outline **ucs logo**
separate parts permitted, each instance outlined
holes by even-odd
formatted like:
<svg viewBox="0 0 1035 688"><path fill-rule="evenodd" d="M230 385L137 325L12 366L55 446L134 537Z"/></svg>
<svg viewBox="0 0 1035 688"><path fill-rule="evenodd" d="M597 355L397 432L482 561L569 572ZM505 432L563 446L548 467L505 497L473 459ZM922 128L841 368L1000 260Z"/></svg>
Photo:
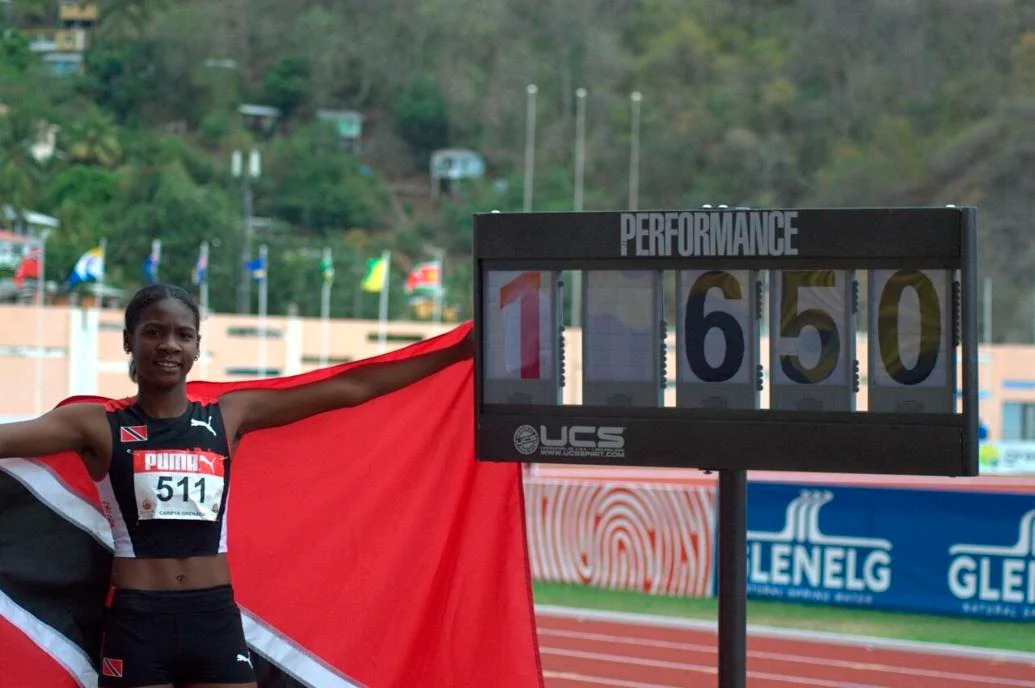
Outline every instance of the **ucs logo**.
<svg viewBox="0 0 1035 688"><path fill-rule="evenodd" d="M523 455L530 455L540 451L542 455L567 456L623 456L625 446L624 427L583 425L561 426L557 434L552 436L546 425L540 425L538 430L530 425L521 425L515 431L513 438L515 449Z"/></svg>

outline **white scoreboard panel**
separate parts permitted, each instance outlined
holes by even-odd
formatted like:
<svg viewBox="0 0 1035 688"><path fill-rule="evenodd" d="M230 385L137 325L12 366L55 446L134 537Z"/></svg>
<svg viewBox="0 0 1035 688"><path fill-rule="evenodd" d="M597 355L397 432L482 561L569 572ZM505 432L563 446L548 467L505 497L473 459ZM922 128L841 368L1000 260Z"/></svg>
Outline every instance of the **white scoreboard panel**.
<svg viewBox="0 0 1035 688"><path fill-rule="evenodd" d="M661 275L659 271L590 270L585 272L583 282L582 403L587 405L657 407L661 405L664 388L662 376L663 326Z"/></svg>
<svg viewBox="0 0 1035 688"><path fill-rule="evenodd" d="M483 293L485 326L484 355L486 388L485 402L492 403L537 404L555 404L560 402L560 391L558 275L550 271L494 271L487 275Z"/></svg>
<svg viewBox="0 0 1035 688"><path fill-rule="evenodd" d="M704 468L974 476L977 470L976 212L971 207L870 209L709 209L667 212L492 214L475 216L476 449L481 460L673 466ZM582 272L582 365L577 376L564 355L559 275L571 269ZM560 391L565 379L578 381L581 404L563 405ZM868 361L866 404L859 404L859 357ZM664 386L675 386L674 398L665 403ZM667 353L676 364L666 371Z"/></svg>
<svg viewBox="0 0 1035 688"><path fill-rule="evenodd" d="M816 411L852 411L855 407L855 328L854 277L851 270L810 269L773 271L770 277L770 378L772 382L769 403L770 408Z"/></svg>
<svg viewBox="0 0 1035 688"><path fill-rule="evenodd" d="M869 363L868 405L870 410L900 413L953 413L956 406L956 334L953 327L956 300L954 290L955 274L948 270L901 269L872 271L869 276Z"/></svg>
<svg viewBox="0 0 1035 688"><path fill-rule="evenodd" d="M676 406L688 408L758 409L760 392L759 338L761 285L756 270L740 270L696 269L676 272L676 302L677 306L676 347L677 372L676 391Z"/></svg>

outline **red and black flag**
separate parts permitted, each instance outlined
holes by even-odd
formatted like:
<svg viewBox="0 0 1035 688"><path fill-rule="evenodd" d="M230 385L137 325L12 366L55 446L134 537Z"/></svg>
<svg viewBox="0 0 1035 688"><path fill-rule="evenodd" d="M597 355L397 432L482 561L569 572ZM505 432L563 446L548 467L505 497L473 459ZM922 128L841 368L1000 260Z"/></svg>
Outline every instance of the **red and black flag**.
<svg viewBox="0 0 1035 688"><path fill-rule="evenodd" d="M542 686L532 607L519 466L477 462L473 450L473 365L465 361L391 394L356 407L322 414L289 426L246 435L236 452L228 524L234 585L255 667L263 688L375 686ZM0 688L65 688L93 686L102 667L99 662L100 622L109 583L112 537L92 483L76 456L0 460ZM470 329L466 324L447 334L380 357L292 377L245 383L190 383L188 396L206 401L243 386L285 387L327 377L346 367L407 357L454 343Z"/></svg>

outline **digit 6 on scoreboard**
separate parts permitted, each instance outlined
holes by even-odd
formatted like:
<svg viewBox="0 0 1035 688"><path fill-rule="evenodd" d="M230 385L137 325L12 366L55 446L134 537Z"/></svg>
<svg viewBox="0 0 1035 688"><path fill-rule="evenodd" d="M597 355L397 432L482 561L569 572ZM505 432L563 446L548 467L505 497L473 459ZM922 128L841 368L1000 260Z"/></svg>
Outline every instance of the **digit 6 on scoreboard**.
<svg viewBox="0 0 1035 688"><path fill-rule="evenodd" d="M554 271L528 271L496 270L487 272L483 294L483 313L485 325L484 345L484 378L489 383L484 386L484 402L489 403L512 404L560 404L560 366L559 355L560 319L558 276Z"/></svg>
<svg viewBox="0 0 1035 688"><path fill-rule="evenodd" d="M756 271L746 270L682 270L677 272L676 294L682 309L677 315L676 331L677 345L677 406L687 408L701 407L754 409L758 407L759 395L758 377L759 345L759 290Z"/></svg>
<svg viewBox="0 0 1035 688"><path fill-rule="evenodd" d="M854 279L851 270L784 270L771 272L770 319L770 408L817 411L854 411L855 391L854 368L855 358L854 305Z"/></svg>

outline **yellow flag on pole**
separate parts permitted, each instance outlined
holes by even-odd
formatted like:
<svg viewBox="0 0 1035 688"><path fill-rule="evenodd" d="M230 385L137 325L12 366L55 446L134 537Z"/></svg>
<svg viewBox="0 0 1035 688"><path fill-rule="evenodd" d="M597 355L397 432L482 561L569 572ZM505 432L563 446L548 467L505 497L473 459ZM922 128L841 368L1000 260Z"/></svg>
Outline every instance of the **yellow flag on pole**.
<svg viewBox="0 0 1035 688"><path fill-rule="evenodd" d="M361 283L361 290L371 292L378 292L382 290L386 282L388 270L387 252L380 257L369 259L367 263L367 269Z"/></svg>

